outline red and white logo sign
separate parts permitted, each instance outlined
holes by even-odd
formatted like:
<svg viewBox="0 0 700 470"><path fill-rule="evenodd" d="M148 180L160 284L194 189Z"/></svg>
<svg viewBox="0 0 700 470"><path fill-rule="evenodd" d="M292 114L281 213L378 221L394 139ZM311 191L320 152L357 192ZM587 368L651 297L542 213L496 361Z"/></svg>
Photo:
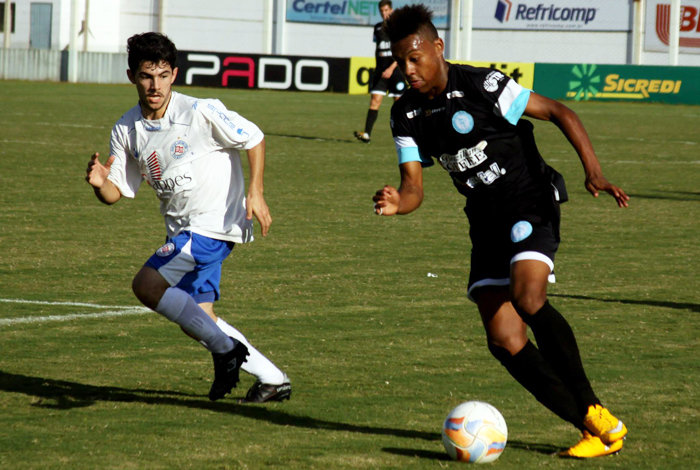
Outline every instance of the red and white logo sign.
<svg viewBox="0 0 700 470"><path fill-rule="evenodd" d="M656 1L652 0L647 3L646 20L645 49L651 51L667 51L670 39L671 4L666 0ZM681 7L679 47L681 52L688 53L700 53L700 0L683 0Z"/></svg>

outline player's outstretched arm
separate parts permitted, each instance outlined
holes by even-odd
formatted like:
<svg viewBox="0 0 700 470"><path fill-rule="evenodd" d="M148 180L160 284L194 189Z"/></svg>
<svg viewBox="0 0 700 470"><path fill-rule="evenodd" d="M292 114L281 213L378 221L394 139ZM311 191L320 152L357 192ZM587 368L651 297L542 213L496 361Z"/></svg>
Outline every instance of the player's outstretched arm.
<svg viewBox="0 0 700 470"><path fill-rule="evenodd" d="M247 214L247 220L252 220L253 214L260 224L263 237L267 236L272 220L269 209L263 196L264 188L263 179L265 160L265 140L263 139L259 144L247 151L247 155L250 169L250 181L246 200Z"/></svg>
<svg viewBox="0 0 700 470"><path fill-rule="evenodd" d="M614 197L619 207L627 207L629 198L622 189L610 183L604 176L590 140L583 125L578 116L573 110L558 102L531 92L524 114L537 119L550 121L557 125L575 149L583 165L585 174L585 187L594 197L598 197L600 191L604 191Z"/></svg>
<svg viewBox="0 0 700 470"><path fill-rule="evenodd" d="M116 203L121 198L121 194L119 190L108 178L111 166L115 159L115 156L112 156L102 165L99 160L99 153L95 153L91 157L86 170L87 175L85 179L93 187L96 197L103 203L109 205Z"/></svg>
<svg viewBox="0 0 700 470"><path fill-rule="evenodd" d="M391 216L396 214L405 215L415 210L421 205L423 198L423 191L422 168L420 162L415 161L411 161L399 165L401 176L401 184L398 190L391 186L387 185L375 193L373 200L375 202L374 209L377 215Z"/></svg>

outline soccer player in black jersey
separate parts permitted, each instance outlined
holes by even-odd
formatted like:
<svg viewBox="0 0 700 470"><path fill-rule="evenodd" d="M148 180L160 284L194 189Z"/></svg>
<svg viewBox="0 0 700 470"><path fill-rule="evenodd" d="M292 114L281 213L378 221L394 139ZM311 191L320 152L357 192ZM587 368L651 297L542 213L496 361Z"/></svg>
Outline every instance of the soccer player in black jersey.
<svg viewBox="0 0 700 470"><path fill-rule="evenodd" d="M371 133L378 116L378 112L384 97L387 94L395 100L399 98L405 89L405 80L392 57L390 41L388 36L384 30L384 24L392 12L392 2L388 0L381 0L378 5L381 14L384 21L376 24L374 28L374 34L376 65L370 90L371 97L370 106L367 114L364 132L354 131L355 137L362 142L369 143L371 138Z"/></svg>
<svg viewBox="0 0 700 470"><path fill-rule="evenodd" d="M409 214L420 206L423 198L422 168L433 165L435 159L449 173L457 190L468 198L465 210L469 220L472 249L468 297L477 304L486 332L488 348L514 378L550 410L583 432L583 440L558 455L582 458L606 455L620 450L627 431L625 425L602 406L586 376L573 332L565 318L547 301L547 280L553 280L554 257L559 244L560 204L567 199L563 178L543 161L536 147L530 121L520 120L522 115L555 123L574 147L584 167L586 189L596 198L601 190L610 193L620 207L627 207L628 195L604 177L588 136L578 116L566 106L525 89L499 71L447 63L443 57L444 45L431 21L431 12L421 4L396 9L386 23L394 58L412 88L392 107L391 125L399 157L400 188L385 186L373 196L377 215ZM527 326L533 331L537 347L527 339Z"/></svg>

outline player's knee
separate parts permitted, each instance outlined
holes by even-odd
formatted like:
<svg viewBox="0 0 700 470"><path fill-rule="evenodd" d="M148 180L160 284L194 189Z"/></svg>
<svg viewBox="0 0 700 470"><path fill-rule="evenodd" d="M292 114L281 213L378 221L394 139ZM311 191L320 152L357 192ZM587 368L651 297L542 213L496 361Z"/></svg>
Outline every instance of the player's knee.
<svg viewBox="0 0 700 470"><path fill-rule="evenodd" d="M148 307L153 309L154 307L150 305L148 297L147 290L144 285L138 274L132 281L132 290L134 294L142 303Z"/></svg>
<svg viewBox="0 0 700 470"><path fill-rule="evenodd" d="M154 285L154 283L149 281L148 276L141 270L135 277L132 282L132 290L137 298L147 307L155 310L164 293L165 289L158 285Z"/></svg>
<svg viewBox="0 0 700 470"><path fill-rule="evenodd" d="M541 309L547 300L546 293L537 291L533 289L515 289L511 294L511 300L515 309L522 318L525 319L529 316L533 315Z"/></svg>
<svg viewBox="0 0 700 470"><path fill-rule="evenodd" d="M494 338L489 338L487 342L487 346L492 355L503 364L503 363L516 354L522 349L527 342L527 338L520 335L513 334L508 336L496 339Z"/></svg>

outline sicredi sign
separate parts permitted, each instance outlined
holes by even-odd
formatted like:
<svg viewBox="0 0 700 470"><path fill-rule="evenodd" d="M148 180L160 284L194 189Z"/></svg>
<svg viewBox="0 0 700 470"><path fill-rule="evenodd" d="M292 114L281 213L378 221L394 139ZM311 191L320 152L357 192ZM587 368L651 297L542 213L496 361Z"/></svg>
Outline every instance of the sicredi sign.
<svg viewBox="0 0 700 470"><path fill-rule="evenodd" d="M534 91L550 98L557 99L618 101L659 102L686 104L695 104L700 102L700 80L697 79L698 73L696 67L671 67L594 64L535 64Z"/></svg>
<svg viewBox="0 0 700 470"><path fill-rule="evenodd" d="M646 6L645 50L667 52L670 40L670 23L671 9L670 0L648 0ZM681 6L679 46L682 53L700 53L700 0L682 0Z"/></svg>
<svg viewBox="0 0 700 470"><path fill-rule="evenodd" d="M474 4L473 29L541 30L572 31L631 31L631 0L551 0L547 2L532 0L484 0Z"/></svg>
<svg viewBox="0 0 700 470"><path fill-rule="evenodd" d="M379 0L287 0L286 20L292 22L358 25L373 25L383 20L378 7ZM437 28L444 29L448 27L449 21L449 6L450 0L422 0L421 3L433 11L433 22ZM419 3L408 0L393 0L392 4L394 9L409 4Z"/></svg>

